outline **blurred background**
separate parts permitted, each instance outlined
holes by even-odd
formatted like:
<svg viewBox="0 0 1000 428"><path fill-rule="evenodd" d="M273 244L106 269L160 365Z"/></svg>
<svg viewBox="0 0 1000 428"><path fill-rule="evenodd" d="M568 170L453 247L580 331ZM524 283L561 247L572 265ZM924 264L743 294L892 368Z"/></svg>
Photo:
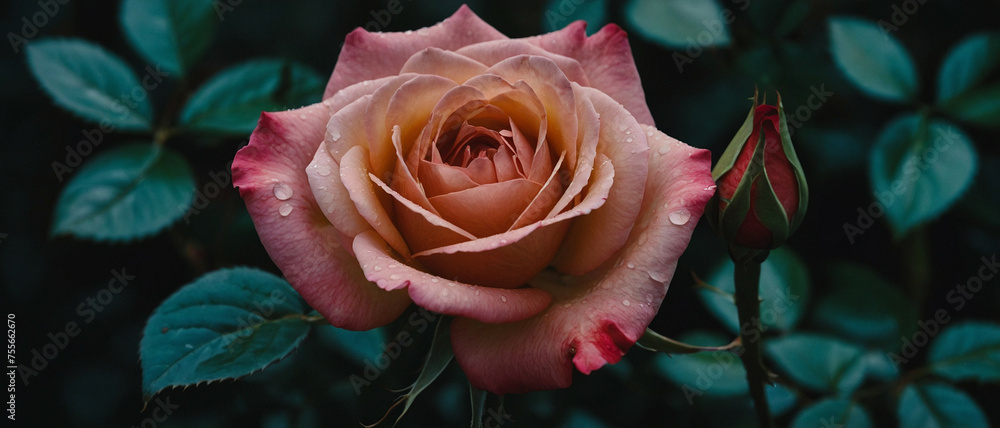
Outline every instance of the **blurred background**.
<svg viewBox="0 0 1000 428"><path fill-rule="evenodd" d="M769 257L762 280L766 333L774 344L767 361L783 377L771 400L779 426L823 426L816 406L827 402L850 403L847 426L905 426L929 406L904 391L918 382L931 382L959 414L973 415L960 426L1000 426L998 374L967 377L932 368L934 340L970 321L995 327L1000 313L1000 279L981 275L1000 248L1000 97L998 1L656 0L469 0L473 11L510 37L532 36L586 18L591 32L610 22L626 28L656 126L673 137L719 156L748 113L755 87L773 103L779 90L794 133L792 138L808 178L812 197L803 225L785 248ZM16 394L17 422L22 426L251 426L274 427L353 426L379 421L401 389L413 382L429 342L425 334L359 396L350 380L406 322L361 334L318 326L297 352L272 367L244 379L163 392L143 411L138 347L145 321L158 305L180 287L219 267L250 266L281 275L264 252L238 192L229 185L214 188L254 126L239 117L222 130L184 118L187 100L214 77L254 60L268 59L297 84L294 96L272 96L273 110L317 102L347 33L358 26L398 32L431 25L451 15L463 1L400 0L399 13L387 13L387 1L215 1L202 54L147 90L152 130L187 120L189 129L166 133L126 127L107 133L77 162L69 153L100 124L57 104L34 76L25 48L59 38L82 39L111 53L141 78L152 64L124 30L135 16L158 13L154 2L5 1L0 7L0 25L9 43L0 50L0 130L0 259L4 315L15 315L17 363L35 369L18 375ZM617 364L575 379L571 389L507 396L501 408L492 403L493 426L631 427L636 426L755 426L740 367L717 354L670 357L634 348ZM164 219L164 225L130 238L62 228L56 209L62 196L101 154L154 140L179 156L188 185L205 200ZM725 246L702 221L680 263L661 311L650 327L665 335L707 345L727 343L735 334L735 311L722 295L698 284L732 290ZM466 426L470 418L468 386L454 364L414 404L397 426ZM980 74L949 95L942 87L958 85L947 70L948 57L954 67ZM896 181L913 178L912 187L892 201L878 199ZM891 63L892 76L877 75L882 65L863 62L866 49ZM1000 337L976 354L999 367ZM934 130L954 135L945 149L932 153ZM57 75L68 72L40 59L34 71ZM123 289L108 286L117 273L134 277ZM829 367L801 368L795 360L829 362ZM780 310L768 311L768 302L782 302ZM904 168L912 158L919 173ZM125 2L140 10L122 13ZM897 367L891 355L906 355Z"/></svg>

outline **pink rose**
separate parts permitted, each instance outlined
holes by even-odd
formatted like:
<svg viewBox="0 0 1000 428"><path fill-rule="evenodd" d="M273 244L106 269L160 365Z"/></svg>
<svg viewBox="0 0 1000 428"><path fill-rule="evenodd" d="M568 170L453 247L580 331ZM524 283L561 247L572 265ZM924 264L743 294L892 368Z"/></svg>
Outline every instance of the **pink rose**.
<svg viewBox="0 0 1000 428"><path fill-rule="evenodd" d="M412 302L426 309L455 316L450 333L456 358L474 386L499 394L568 387L574 366L585 375L607 363L616 363L641 335L658 310L675 267L712 192L709 153L678 142L654 128L624 31L612 24L587 38L584 21L536 38L508 39L463 6L452 17L433 27L405 33L369 33L359 28L348 35L322 102L296 110L263 114L248 146L240 150L233 163L233 182L239 187L265 248L291 284L336 327L358 330L381 326L397 318Z"/></svg>

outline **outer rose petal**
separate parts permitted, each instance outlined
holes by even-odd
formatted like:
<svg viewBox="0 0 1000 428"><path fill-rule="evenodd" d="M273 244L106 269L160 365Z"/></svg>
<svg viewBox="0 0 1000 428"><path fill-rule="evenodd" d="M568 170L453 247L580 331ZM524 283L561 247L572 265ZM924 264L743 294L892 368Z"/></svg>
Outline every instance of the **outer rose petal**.
<svg viewBox="0 0 1000 428"><path fill-rule="evenodd" d="M451 17L436 25L405 34L400 32L380 33L371 33L359 28L348 34L323 97L325 99L343 88L362 81L398 74L405 63L414 54L428 47L435 47L452 51L467 45L492 40L506 39L508 38L478 17L464 4Z"/></svg>
<svg viewBox="0 0 1000 428"><path fill-rule="evenodd" d="M386 290L396 290L406 287L414 301L423 308L445 314L466 317L488 323L500 323L518 321L528 318L544 310L551 300L551 295L543 290L530 288L508 289L481 287L445 279L419 271L393 258L385 242L372 230L356 236L353 246L356 254L368 278Z"/></svg>
<svg viewBox="0 0 1000 428"><path fill-rule="evenodd" d="M454 319L452 326L452 342L456 357L473 386L498 394L517 393L537 390L568 387L571 383L573 367L586 374L608 363L616 363L642 334L656 313L665 294L678 259L685 248L707 201L712 196L709 152L684 145L647 126L650 146L649 173L640 216L624 248L600 268L583 277L558 277L552 273L540 275L532 284L551 292L555 298L548 310L527 320L508 324L492 325L461 318Z"/></svg>
<svg viewBox="0 0 1000 428"><path fill-rule="evenodd" d="M362 330L381 326L397 318L411 302L405 293L387 293L365 279L359 264L339 243L343 236L325 217L311 191L306 169L322 141L330 114L325 104L316 104L296 110L276 113L263 113L248 145L238 152L232 165L234 186L238 187L252 217L263 245L274 262L292 285L308 303L323 314L331 324L345 329ZM290 195L286 200L279 200L276 193L283 197Z"/></svg>
<svg viewBox="0 0 1000 428"><path fill-rule="evenodd" d="M654 121L645 102L645 97L631 51L626 32L614 24L607 25L588 38L585 33L586 21L577 21L560 30L523 40L537 45L550 52L575 59L580 62L590 81L589 87L595 88L609 95L624 106L642 125L653 125Z"/></svg>

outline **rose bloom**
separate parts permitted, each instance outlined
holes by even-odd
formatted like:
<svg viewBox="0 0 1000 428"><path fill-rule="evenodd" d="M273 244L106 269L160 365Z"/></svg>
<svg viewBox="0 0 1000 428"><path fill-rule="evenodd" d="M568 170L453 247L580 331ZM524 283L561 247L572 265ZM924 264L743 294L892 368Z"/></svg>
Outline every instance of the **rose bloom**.
<svg viewBox="0 0 1000 428"><path fill-rule="evenodd" d="M411 303L452 317L451 340L456 359L475 387L499 394L568 387L575 367L585 375L607 363L616 363L644 332L660 306L679 257L713 192L709 152L684 145L654 128L624 30L612 24L587 38L582 20L554 33L510 40L463 6L450 18L432 27L405 33L370 33L358 28L347 37L321 103L289 111L263 114L247 146L239 151L232 166L234 184L239 187L266 250L293 287L334 326L357 331L382 326L398 318Z"/></svg>

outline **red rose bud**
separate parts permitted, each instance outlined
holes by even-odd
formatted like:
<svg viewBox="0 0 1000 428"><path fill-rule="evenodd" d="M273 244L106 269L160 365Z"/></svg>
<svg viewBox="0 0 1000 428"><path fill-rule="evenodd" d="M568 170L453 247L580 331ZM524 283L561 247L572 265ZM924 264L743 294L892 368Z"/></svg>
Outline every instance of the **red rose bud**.
<svg viewBox="0 0 1000 428"><path fill-rule="evenodd" d="M779 93L777 106L758 104L755 93L754 105L745 121L712 171L717 187L715 196L709 201L707 214L710 224L728 243L749 249L766 250L781 246L800 224L807 208L808 190L803 171L792 146Z"/></svg>

